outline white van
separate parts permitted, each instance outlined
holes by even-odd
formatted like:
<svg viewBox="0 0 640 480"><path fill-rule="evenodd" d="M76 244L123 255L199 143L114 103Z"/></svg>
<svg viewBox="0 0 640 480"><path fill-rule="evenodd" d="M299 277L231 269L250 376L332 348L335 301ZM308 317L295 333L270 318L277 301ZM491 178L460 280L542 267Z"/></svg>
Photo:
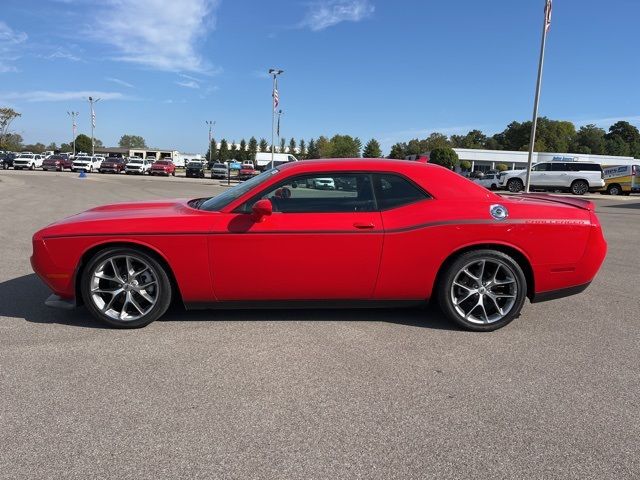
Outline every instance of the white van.
<svg viewBox="0 0 640 480"><path fill-rule="evenodd" d="M256 152L255 162L256 168L260 170L265 170L274 167L269 165L272 160L272 156L271 152ZM276 167L282 164L299 160L296 157L290 154L284 153L273 153L273 159Z"/></svg>

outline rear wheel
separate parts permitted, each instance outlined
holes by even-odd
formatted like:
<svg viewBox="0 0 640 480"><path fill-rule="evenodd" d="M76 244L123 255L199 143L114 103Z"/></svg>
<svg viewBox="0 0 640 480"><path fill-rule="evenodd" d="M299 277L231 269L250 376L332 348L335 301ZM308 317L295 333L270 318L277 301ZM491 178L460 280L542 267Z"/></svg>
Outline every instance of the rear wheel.
<svg viewBox="0 0 640 480"><path fill-rule="evenodd" d="M36 164L32 163L29 168L29 170L33 170L31 171L35 170L35 165Z"/></svg>
<svg viewBox="0 0 640 480"><path fill-rule="evenodd" d="M607 187L607 188L606 192L610 195L622 195L623 191L620 185L616 184L612 184Z"/></svg>
<svg viewBox="0 0 640 480"><path fill-rule="evenodd" d="M589 184L584 180L575 180L571 185L570 189L572 194L577 195L583 195L587 193L589 189Z"/></svg>
<svg viewBox="0 0 640 480"><path fill-rule="evenodd" d="M172 290L168 275L164 268L156 259L141 251L131 248L110 248L100 252L92 258L83 272L81 280L81 290L83 301L94 317L111 325L122 328L136 328L145 326L162 316L166 311L171 302Z"/></svg>
<svg viewBox="0 0 640 480"><path fill-rule="evenodd" d="M524 189L524 185L521 179L517 178L512 178L514 179L510 179L507 183L507 188L510 192L515 193L522 191Z"/></svg>
<svg viewBox="0 0 640 480"><path fill-rule="evenodd" d="M440 278L437 295L439 304L443 312L449 319L468 330L479 331L492 331L505 326L519 315L525 300L527 288L526 278L521 268L515 260L507 254L493 250L477 250L462 254L450 264Z"/></svg>

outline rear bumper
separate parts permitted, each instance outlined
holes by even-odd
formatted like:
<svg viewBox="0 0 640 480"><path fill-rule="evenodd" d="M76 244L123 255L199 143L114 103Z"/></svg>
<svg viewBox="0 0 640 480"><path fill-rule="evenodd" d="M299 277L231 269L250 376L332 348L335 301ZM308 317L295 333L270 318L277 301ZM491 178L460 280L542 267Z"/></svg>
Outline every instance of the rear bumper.
<svg viewBox="0 0 640 480"><path fill-rule="evenodd" d="M588 282L581 285L554 290L543 292L539 292L535 293L531 299L531 303L538 303L557 299L578 294L581 293L587 289L592 282Z"/></svg>
<svg viewBox="0 0 640 480"><path fill-rule="evenodd" d="M45 305L49 307L62 309L69 310L76 309L77 305L76 301L72 299L65 299L55 294L51 294L45 301Z"/></svg>

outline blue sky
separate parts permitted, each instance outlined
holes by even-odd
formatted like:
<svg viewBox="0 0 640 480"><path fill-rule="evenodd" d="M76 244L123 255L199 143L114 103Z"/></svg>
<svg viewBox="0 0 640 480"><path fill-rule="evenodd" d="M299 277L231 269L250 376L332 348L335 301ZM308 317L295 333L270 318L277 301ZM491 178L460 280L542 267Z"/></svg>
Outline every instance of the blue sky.
<svg viewBox="0 0 640 480"><path fill-rule="evenodd" d="M142 135L151 146L194 152L206 150L207 119L217 120L214 137L237 141L252 136L271 138L271 84L266 72L272 65L286 70L280 81L283 137L306 138L341 133L380 140L386 153L392 143L425 136L434 131L450 134L477 128L491 134L502 130L509 121L530 119L543 13L544 0L299 0L100 0L2 0L0 15L0 105L12 106L23 114L14 126L27 142L67 142L72 135L67 110L79 110L79 133L90 132L87 95L98 96L96 137L113 146L123 133ZM547 52L540 114L581 124L595 123L605 127L621 118L640 126L640 73L638 25L640 3L636 0L555 0Z"/></svg>

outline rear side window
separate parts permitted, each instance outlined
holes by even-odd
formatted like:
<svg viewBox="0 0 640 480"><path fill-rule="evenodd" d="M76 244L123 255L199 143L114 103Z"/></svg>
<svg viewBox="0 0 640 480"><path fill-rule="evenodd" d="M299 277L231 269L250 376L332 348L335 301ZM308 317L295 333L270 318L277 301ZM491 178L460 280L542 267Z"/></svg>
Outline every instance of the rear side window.
<svg viewBox="0 0 640 480"><path fill-rule="evenodd" d="M375 193L379 209L386 210L421 201L430 198L425 192L420 189L410 181L400 176L392 174L373 174L373 180Z"/></svg>
<svg viewBox="0 0 640 480"><path fill-rule="evenodd" d="M601 172L602 168L600 164L588 163L571 163L567 165L569 171L596 171Z"/></svg>

